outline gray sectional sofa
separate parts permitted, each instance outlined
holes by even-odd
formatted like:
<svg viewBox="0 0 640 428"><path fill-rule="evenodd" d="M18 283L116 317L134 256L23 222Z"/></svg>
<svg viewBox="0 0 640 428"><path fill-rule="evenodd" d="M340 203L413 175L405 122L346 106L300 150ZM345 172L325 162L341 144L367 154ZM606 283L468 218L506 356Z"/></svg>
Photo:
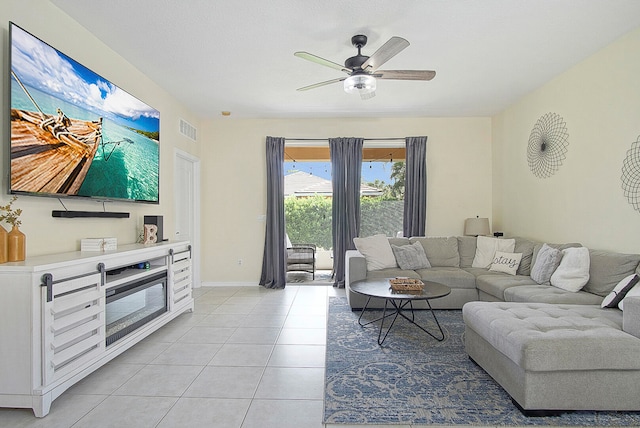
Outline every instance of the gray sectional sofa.
<svg viewBox="0 0 640 428"><path fill-rule="evenodd" d="M535 282L530 275L537 253L544 243L538 241L516 237L514 253L522 253L522 259L515 275L492 271L485 268L472 267L476 251L476 237L462 236L458 237L435 237L389 238L389 243L398 246L409 245L415 242L420 242L432 267L427 269L403 270L398 267L368 271L366 258L357 250L346 251L345 286L349 303L352 309L361 309L366 301L365 297L350 290L349 285L355 281L368 278L407 277L442 283L450 287L452 291L450 295L430 302L435 309L460 309L466 303L474 301L523 302L599 305L607 294L623 279L634 272L640 273L640 254L627 254L589 249L590 263L589 280L582 290L573 292ZM559 249L581 246L578 242L565 244L548 244ZM371 307L382 307L383 301L371 301Z"/></svg>
<svg viewBox="0 0 640 428"><path fill-rule="evenodd" d="M347 251L345 283L347 298L352 309L361 309L366 301L364 297L350 290L350 283L366 278L407 277L443 283L451 288L451 295L431 301L432 307L442 309L462 309L465 326L465 348L469 356L494 378L508 393L525 414L533 415L575 410L615 410L640 411L640 297L626 297L623 311L617 308L601 308L602 301L620 283L628 277L640 273L640 255L588 249L589 280L579 292L568 291L548 284L539 284L531 278L531 270L544 243L524 238L515 238L514 253L522 253L522 258L515 275L472 266L476 255L476 237L424 238L389 238L390 243L397 246L410 245L420 241L432 268L404 270L397 266L367 271L367 260L358 250ZM549 244L558 249L580 247L579 243ZM368 305L382 307L384 301L373 301Z"/></svg>

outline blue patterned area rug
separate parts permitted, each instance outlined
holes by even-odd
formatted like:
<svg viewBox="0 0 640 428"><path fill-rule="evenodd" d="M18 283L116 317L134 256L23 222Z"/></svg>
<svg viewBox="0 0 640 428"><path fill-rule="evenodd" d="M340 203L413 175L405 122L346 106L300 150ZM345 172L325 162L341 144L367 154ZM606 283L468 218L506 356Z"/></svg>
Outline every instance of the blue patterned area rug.
<svg viewBox="0 0 640 428"><path fill-rule="evenodd" d="M330 297L327 335L324 422L338 424L388 424L441 425L530 426L640 426L640 412L575 412L546 417L526 417L513 405L509 395L482 369L469 359L464 350L464 325L460 310L435 311L446 336L444 342L438 342L399 317L382 347L377 345L379 323L360 328L357 321L360 312L352 312L345 297ZM416 311L416 319L421 325L425 325L433 331L436 327L428 311ZM370 319L379 318L381 311L371 311L364 315Z"/></svg>

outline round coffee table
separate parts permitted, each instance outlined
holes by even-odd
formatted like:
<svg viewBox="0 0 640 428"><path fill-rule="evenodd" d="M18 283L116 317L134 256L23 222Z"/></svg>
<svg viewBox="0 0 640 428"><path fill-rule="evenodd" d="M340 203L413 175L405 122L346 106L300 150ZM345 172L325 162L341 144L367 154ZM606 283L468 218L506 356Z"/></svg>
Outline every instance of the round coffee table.
<svg viewBox="0 0 640 428"><path fill-rule="evenodd" d="M400 292L392 290L388 277L383 279L367 279L353 282L349 287L352 291L367 297L367 300L358 320L358 322L361 326L365 326L380 321L380 325L378 339L378 344L382 345L398 317L401 316L438 341L444 340L445 335L429 302L429 300L443 297L451 293L451 289L443 284L429 281L423 281L424 285L424 289L417 291L410 291ZM413 301L425 301L436 323L440 332L439 337L430 332L420 325L415 322ZM371 298L380 298L385 300L385 303L382 316L372 321L362 323L362 317L367 309ZM394 316L383 337L382 335L385 318ZM408 306L411 313L410 318L403 313L407 306ZM387 313L388 308L393 312Z"/></svg>

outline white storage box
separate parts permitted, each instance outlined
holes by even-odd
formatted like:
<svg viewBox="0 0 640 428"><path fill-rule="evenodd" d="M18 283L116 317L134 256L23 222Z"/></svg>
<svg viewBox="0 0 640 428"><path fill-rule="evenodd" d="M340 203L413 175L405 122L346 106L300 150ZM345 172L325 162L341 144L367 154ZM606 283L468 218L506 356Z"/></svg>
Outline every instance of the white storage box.
<svg viewBox="0 0 640 428"><path fill-rule="evenodd" d="M81 251L100 251L117 250L117 238L87 238L81 240Z"/></svg>

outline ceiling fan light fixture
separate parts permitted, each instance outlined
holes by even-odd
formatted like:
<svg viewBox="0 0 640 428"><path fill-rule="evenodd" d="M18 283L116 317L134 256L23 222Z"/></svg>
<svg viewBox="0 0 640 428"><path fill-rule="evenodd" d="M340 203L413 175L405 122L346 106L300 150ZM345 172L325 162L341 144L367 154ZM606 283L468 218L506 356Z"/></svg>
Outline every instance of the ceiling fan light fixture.
<svg viewBox="0 0 640 428"><path fill-rule="evenodd" d="M365 74L356 74L350 76L344 80L344 89L346 93L353 94L366 94L370 93L375 92L376 88L376 81L375 77Z"/></svg>
<svg viewBox="0 0 640 428"><path fill-rule="evenodd" d="M298 88L297 91L304 91L343 81L345 92L351 94L359 94L362 100L371 98L375 96L377 78L392 80L418 80L427 81L433 79L436 73L432 70L378 70L381 66L404 49L409 46L409 42L401 37L393 36L370 56L363 55L361 49L367 44L367 37L363 35L357 35L351 38L352 45L358 49L357 55L347 58L343 65L303 51L294 52L295 56L348 74L349 77L338 78Z"/></svg>

